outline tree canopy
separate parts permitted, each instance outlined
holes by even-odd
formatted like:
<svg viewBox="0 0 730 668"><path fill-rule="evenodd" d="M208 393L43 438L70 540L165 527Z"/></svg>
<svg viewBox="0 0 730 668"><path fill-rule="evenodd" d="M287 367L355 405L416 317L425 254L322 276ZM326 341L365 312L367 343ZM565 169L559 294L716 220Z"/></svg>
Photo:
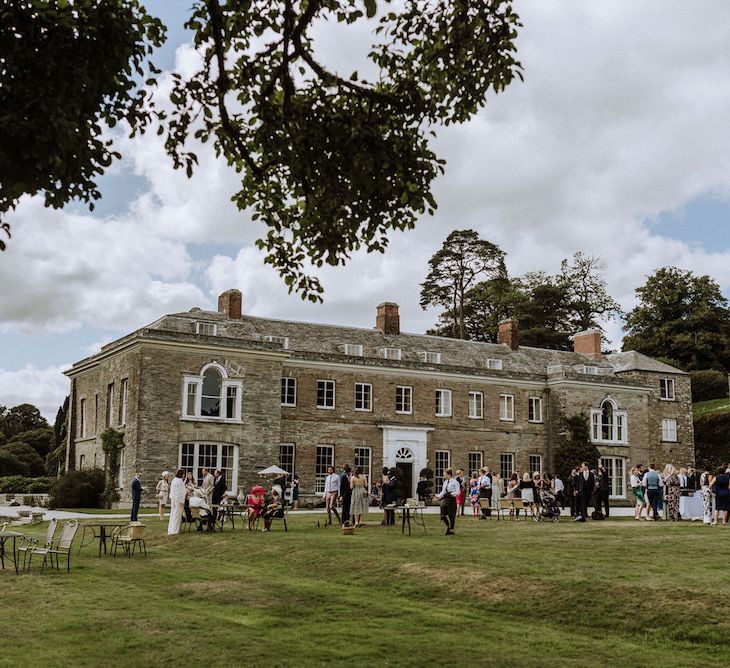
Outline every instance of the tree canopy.
<svg viewBox="0 0 730 668"><path fill-rule="evenodd" d="M697 276L693 272L673 267L663 267L649 276L645 284L635 290L640 302L625 318L626 335L623 342L623 350L634 350L655 358L661 358L687 371L713 369L725 372L730 371L730 310L717 282L708 276Z"/></svg>
<svg viewBox="0 0 730 668"><path fill-rule="evenodd" d="M257 243L291 289L316 302L323 289L308 267L343 264L355 250L384 251L390 231L411 229L419 216L437 207L430 186L445 164L429 147L436 125L466 122L485 104L488 92L500 93L521 71L514 47L520 20L507 0L443 0L439 2L368 0L196 0L186 24L202 57L200 68L188 76L176 75L170 98L174 107L159 127L174 165L192 174L198 158L190 149L189 138L209 143L241 177L240 188L232 197L237 206L265 223L269 232ZM146 58L164 38L164 26L147 14L139 0L30 0L2 9L0 42L8 45L0 75L0 165L9 165L0 175L5 195L0 202L0 215L14 206L21 194L45 192L47 205L60 206L74 197L90 202L100 196L94 181L117 155L101 136L104 126L126 121L133 133L146 129L152 109L143 80L152 85L155 69ZM319 59L312 35L316 23L329 20L345 26L372 19L375 35L364 66L377 72L371 77L336 70ZM28 156L16 170L16 155Z"/></svg>
<svg viewBox="0 0 730 668"><path fill-rule="evenodd" d="M429 272L425 280L421 285L420 304L424 309L430 306L441 306L448 310L441 316L450 319L451 330L450 335L455 338L467 338L465 319L466 311L466 302L476 303L481 294L468 293L479 277L489 278L498 281L508 278L504 260L505 253L494 244L479 237L478 233L473 230L455 230L449 234L441 249L432 256L429 262ZM486 293L487 286L483 286L482 292ZM490 295L484 294L488 299Z"/></svg>
<svg viewBox="0 0 730 668"><path fill-rule="evenodd" d="M4 435L7 440L11 440L16 435L24 432L47 427L49 426L46 420L41 414L38 408L29 403L21 404L9 409L5 406L0 405L0 433Z"/></svg>
<svg viewBox="0 0 730 668"><path fill-rule="evenodd" d="M148 93L137 84L155 70L147 60L148 55L163 42L164 28L160 21L150 16L138 0L25 0L0 4L0 224L9 237L9 225L1 216L14 208L22 195L44 193L46 206L61 207L73 198L92 203L100 197L95 181L118 155L104 131L125 120L132 134L144 129L151 120L150 111L145 103ZM0 251L5 249L5 240L0 237Z"/></svg>

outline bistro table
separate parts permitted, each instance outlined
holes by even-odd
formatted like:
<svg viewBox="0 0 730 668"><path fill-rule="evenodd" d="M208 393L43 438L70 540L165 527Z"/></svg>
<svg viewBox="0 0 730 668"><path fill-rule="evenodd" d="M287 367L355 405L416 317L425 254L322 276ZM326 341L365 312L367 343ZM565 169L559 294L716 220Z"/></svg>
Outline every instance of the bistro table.
<svg viewBox="0 0 730 668"><path fill-rule="evenodd" d="M425 534L427 534L424 513L426 506L422 504L412 505L407 504L403 505L390 504L385 507L389 510L394 510L400 514L402 527L402 536L407 525L409 535L411 535L411 523L422 526Z"/></svg>
<svg viewBox="0 0 730 668"><path fill-rule="evenodd" d="M127 524L126 520L125 522L85 522L81 524L83 528L79 549L79 553L84 546L89 544L98 539L99 542L98 555L101 558L102 546L106 555L107 551L107 539L111 534L114 528L123 526ZM92 533L91 537L88 542L84 542L87 529Z"/></svg>
<svg viewBox="0 0 730 668"><path fill-rule="evenodd" d="M3 571L5 567L6 546L5 545L6 541L12 538L13 544L12 554L16 575L18 574L18 559L16 547L16 542L18 538L25 538L24 534L13 531L0 531L0 563L2 566Z"/></svg>

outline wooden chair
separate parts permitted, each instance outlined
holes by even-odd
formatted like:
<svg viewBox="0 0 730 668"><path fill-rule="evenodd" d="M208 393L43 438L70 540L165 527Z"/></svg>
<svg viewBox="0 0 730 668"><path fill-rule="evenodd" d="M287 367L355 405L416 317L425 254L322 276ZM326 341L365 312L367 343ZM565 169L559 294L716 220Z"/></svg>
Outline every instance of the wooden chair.
<svg viewBox="0 0 730 668"><path fill-rule="evenodd" d="M492 510L491 499L487 498L478 498L479 504L480 512L486 510ZM491 519L491 515L486 515L482 512L482 518Z"/></svg>
<svg viewBox="0 0 730 668"><path fill-rule="evenodd" d="M272 520L270 527L273 528L274 520L281 520L284 526L285 532L288 532L288 529L286 521L286 516L288 509L285 504L280 511L279 511L271 518Z"/></svg>
<svg viewBox="0 0 730 668"><path fill-rule="evenodd" d="M147 556L146 549L146 544L143 537L146 525L139 523L131 523L124 527L119 527L115 528L112 538L113 557L116 557L117 549L121 543L124 552L128 558L132 557L135 551L136 546L140 545L144 552L145 557Z"/></svg>
<svg viewBox="0 0 730 668"><path fill-rule="evenodd" d="M34 539L26 538L24 542L18 547L18 558L21 552L23 553L23 571L26 567L26 559L31 553L33 549L38 547L49 548L53 545L53 541L57 526L58 523L56 519L49 520L45 541L41 547L39 539Z"/></svg>
<svg viewBox="0 0 730 668"><path fill-rule="evenodd" d="M59 562L59 556L65 556L67 559L67 572L70 572L70 562L71 550L74 538L78 529L79 523L75 520L70 520L64 524L59 538L57 543L48 547L36 547L31 550L28 566L29 570L33 554L43 554L44 558L41 569L41 574L49 557L53 568L53 555L56 555L56 567L60 569Z"/></svg>
<svg viewBox="0 0 730 668"><path fill-rule="evenodd" d="M523 518L527 520L527 514L529 509L529 505L526 505L523 499L519 498L515 498L512 502L512 506L515 512L515 520L519 520L519 511L523 509Z"/></svg>
<svg viewBox="0 0 730 668"><path fill-rule="evenodd" d="M504 513L506 510L509 516L512 510L513 506L513 500L505 498L500 498L498 501L498 505L496 509L497 516L497 520L504 519Z"/></svg>

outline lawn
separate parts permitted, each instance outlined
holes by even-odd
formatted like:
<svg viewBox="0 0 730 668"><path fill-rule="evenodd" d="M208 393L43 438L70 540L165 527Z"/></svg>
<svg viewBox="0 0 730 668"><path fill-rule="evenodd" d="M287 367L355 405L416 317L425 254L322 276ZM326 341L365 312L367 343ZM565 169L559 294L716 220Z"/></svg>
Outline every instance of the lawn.
<svg viewBox="0 0 730 668"><path fill-rule="evenodd" d="M724 581L727 572L730 529L693 524L639 523L630 520L579 525L460 520L456 536L444 537L435 515L427 518L429 534L408 536L379 526L373 514L370 525L352 536L343 536L337 528L317 528L314 514L290 518L290 532L254 533L238 529L212 534L185 533L169 539L159 520L148 520L148 557L98 559L91 545L72 559L72 571L20 574L0 570L3 637L0 666L174 665L269 666L363 665L417 666L468 665L541 666L569 661L582 665L648 665L660 660L672 666L726 665L730 612Z"/></svg>
<svg viewBox="0 0 730 668"><path fill-rule="evenodd" d="M730 398L720 398L722 399L717 399L700 402L693 404L693 416L696 418L710 413L725 412L730 411Z"/></svg>

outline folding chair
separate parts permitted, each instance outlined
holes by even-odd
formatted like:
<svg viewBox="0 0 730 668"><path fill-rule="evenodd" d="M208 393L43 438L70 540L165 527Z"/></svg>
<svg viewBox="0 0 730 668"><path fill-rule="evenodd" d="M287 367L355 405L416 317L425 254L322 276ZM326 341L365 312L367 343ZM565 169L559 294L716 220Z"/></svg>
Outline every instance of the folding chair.
<svg viewBox="0 0 730 668"><path fill-rule="evenodd" d="M26 567L26 559L33 549L41 546L39 539L34 539L26 538L24 543L22 543L18 549L18 558L23 551L23 571ZM54 537L58 523L56 519L49 520L46 537L42 547L49 548L52 546Z"/></svg>
<svg viewBox="0 0 730 668"><path fill-rule="evenodd" d="M529 506L525 505L524 500L520 498L517 498L512 501L512 506L515 511L515 520L519 520L519 511L522 510L524 511L523 517L527 520L527 514Z"/></svg>
<svg viewBox="0 0 730 668"><path fill-rule="evenodd" d="M59 560L59 556L66 556L67 560L67 572L70 572L70 560L72 544L79 525L78 521L72 520L65 523L61 531L61 534L56 545L42 548L37 547L31 550L28 565L29 570L33 554L43 554L44 558L41 569L41 574L50 555L51 565L53 568L53 555L56 554L56 566L60 571Z"/></svg>
<svg viewBox="0 0 730 668"><path fill-rule="evenodd" d="M504 519L504 512L507 511L507 512L511 511L513 507L512 500L504 498L500 498L498 501L498 505L496 509L497 515L497 520Z"/></svg>

